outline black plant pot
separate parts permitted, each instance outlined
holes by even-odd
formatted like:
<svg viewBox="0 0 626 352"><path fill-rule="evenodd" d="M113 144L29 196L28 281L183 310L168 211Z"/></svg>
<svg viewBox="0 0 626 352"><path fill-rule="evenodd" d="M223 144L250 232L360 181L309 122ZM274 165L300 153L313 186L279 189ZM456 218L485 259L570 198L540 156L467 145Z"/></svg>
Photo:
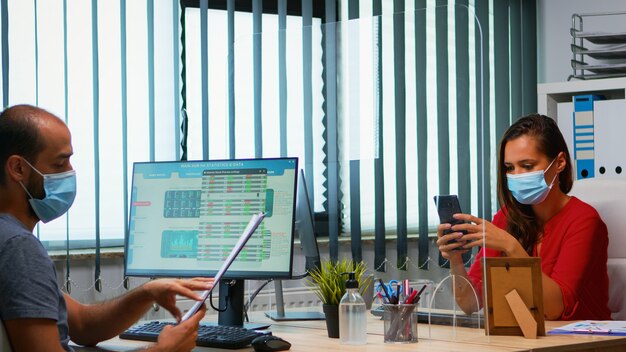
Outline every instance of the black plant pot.
<svg viewBox="0 0 626 352"><path fill-rule="evenodd" d="M323 304L323 310L325 314L328 337L331 338L339 338L339 305L329 305Z"/></svg>

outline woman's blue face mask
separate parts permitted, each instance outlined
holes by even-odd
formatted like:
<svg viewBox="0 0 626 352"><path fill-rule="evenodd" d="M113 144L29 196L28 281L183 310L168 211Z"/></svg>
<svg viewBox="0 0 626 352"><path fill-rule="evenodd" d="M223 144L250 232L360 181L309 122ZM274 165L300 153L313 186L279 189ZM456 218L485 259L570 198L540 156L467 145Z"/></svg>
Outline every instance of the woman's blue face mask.
<svg viewBox="0 0 626 352"><path fill-rule="evenodd" d="M544 201L548 195L558 175L557 172L549 186L546 184L544 174L554 164L555 158L545 170L541 170L519 174L507 174L507 185L513 196L519 203L527 205L533 205L538 204Z"/></svg>
<svg viewBox="0 0 626 352"><path fill-rule="evenodd" d="M65 172L52 174L43 174L27 161L23 159L31 168L43 177L43 185L45 193L45 197L41 199L34 198L21 181L20 183L30 198L29 201L31 207L37 216L42 222L46 223L59 217L66 213L72 205L76 195L76 175L75 170L70 170Z"/></svg>

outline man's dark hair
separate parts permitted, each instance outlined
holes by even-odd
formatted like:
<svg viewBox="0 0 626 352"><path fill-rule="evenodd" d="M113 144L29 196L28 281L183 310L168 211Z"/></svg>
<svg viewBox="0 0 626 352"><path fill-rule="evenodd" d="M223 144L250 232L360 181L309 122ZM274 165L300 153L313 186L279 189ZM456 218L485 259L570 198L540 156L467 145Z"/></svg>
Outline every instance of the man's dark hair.
<svg viewBox="0 0 626 352"><path fill-rule="evenodd" d="M44 148L44 144L40 136L39 127L40 115L49 113L42 109L28 105L17 105L6 109L0 114L0 164L3 168L0 172L0 185L6 185L5 167L9 157L12 155L19 155L23 157L33 165L36 161L37 156Z"/></svg>

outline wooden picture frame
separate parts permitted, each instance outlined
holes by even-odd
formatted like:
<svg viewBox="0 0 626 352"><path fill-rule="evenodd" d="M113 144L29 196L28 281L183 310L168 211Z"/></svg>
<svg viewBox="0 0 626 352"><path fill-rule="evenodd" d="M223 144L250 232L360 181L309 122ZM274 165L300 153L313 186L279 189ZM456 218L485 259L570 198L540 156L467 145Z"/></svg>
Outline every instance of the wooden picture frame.
<svg viewBox="0 0 626 352"><path fill-rule="evenodd" d="M493 258L484 258L486 287L484 301L488 319L488 323L485 327L486 332L491 335L520 335L531 338L538 336L545 336L543 297L541 264L539 257L521 258L491 257Z"/></svg>

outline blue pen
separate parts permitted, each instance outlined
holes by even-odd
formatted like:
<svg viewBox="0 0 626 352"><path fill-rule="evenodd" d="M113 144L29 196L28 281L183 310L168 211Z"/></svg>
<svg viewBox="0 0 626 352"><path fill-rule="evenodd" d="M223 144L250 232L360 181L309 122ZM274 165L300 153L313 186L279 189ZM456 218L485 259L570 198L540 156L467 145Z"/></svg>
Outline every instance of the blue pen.
<svg viewBox="0 0 626 352"><path fill-rule="evenodd" d="M381 288L382 288L385 295L385 296L389 302L390 303L392 303L392 301L386 286L382 280L382 279L378 278Z"/></svg>

